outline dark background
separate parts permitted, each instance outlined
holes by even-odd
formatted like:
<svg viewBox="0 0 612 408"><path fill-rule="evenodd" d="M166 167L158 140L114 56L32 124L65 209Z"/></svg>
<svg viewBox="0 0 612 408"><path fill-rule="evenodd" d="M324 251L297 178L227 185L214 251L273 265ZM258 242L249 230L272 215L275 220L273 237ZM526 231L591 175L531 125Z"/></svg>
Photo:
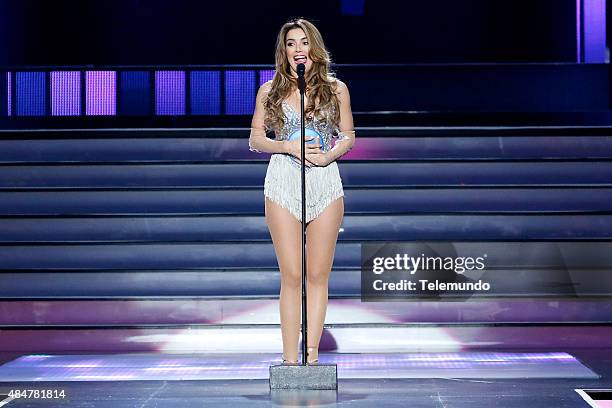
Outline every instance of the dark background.
<svg viewBox="0 0 612 408"><path fill-rule="evenodd" d="M576 0L438 0L416 1L365 0L362 11L357 5L357 15L348 15L342 12L342 0L298 2L276 1L252 2L185 0L110 0L103 1L67 0L0 0L0 64L7 66L39 65L240 64L272 64L276 34L281 25L290 17L301 16L312 19L322 32L335 63L502 62L576 62Z"/></svg>

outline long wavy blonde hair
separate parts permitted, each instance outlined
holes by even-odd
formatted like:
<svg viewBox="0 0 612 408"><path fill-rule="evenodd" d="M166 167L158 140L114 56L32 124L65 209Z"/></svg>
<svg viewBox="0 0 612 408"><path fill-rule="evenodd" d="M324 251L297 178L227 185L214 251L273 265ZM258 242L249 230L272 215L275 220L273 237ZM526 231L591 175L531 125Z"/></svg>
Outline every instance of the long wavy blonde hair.
<svg viewBox="0 0 612 408"><path fill-rule="evenodd" d="M264 103L265 111L264 123L267 129L278 131L284 126L284 116L281 103L297 88L297 80L291 74L285 46L287 33L292 29L301 28L304 32L309 43L309 57L313 64L306 74L306 82L308 98L308 103L305 107L305 114L307 118L313 116L318 119L325 118L332 121L334 125L338 126L340 120L339 103L335 93L337 86L335 75L330 69L331 61L330 55L325 46L319 30L309 20L298 18L285 23L281 28L278 34L276 43L275 62L276 71L271 84L271 88ZM331 111L331 117L326 117Z"/></svg>

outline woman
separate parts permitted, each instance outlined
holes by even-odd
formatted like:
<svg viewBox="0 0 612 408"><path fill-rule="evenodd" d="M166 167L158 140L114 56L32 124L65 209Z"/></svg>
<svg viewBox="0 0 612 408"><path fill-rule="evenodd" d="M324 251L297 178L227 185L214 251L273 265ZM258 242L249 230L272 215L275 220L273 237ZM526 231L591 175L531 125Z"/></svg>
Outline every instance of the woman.
<svg viewBox="0 0 612 408"><path fill-rule="evenodd" d="M311 365L318 361L318 347L322 332L328 301L328 284L339 230L344 214L343 188L336 161L353 147L355 139L349 93L346 85L334 77L330 70L330 58L318 29L306 19L296 19L284 24L278 34L275 53L276 69L274 78L261 86L257 94L249 141L250 151L272 153L264 184L266 222L269 228L281 274L280 315L283 344L283 364L294 364L298 362L298 347L301 316L301 233L302 229L300 137L294 138L289 135L300 135L300 95L297 86L297 64L305 64L306 91L304 97L306 126L313 134L321 136L315 144L315 136L305 137L306 207L307 319L308 330L307 361ZM266 130L275 131L275 141L266 137ZM332 138L337 140L332 149Z"/></svg>

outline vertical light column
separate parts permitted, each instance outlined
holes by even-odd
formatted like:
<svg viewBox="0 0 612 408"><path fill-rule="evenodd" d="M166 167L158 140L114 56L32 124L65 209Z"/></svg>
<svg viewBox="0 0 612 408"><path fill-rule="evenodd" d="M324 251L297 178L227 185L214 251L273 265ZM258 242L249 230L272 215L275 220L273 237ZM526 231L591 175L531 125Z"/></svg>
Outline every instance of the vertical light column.
<svg viewBox="0 0 612 408"><path fill-rule="evenodd" d="M81 113L81 76L79 71L55 71L50 74L51 86L51 116L79 116Z"/></svg>
<svg viewBox="0 0 612 408"><path fill-rule="evenodd" d="M124 115L151 115L151 100L150 77L150 73L146 71L125 71L121 72L120 93L120 110L119 114Z"/></svg>
<svg viewBox="0 0 612 408"><path fill-rule="evenodd" d="M192 71L190 74L191 96L191 113L197 115L219 115L221 112L221 79L219 71Z"/></svg>
<svg viewBox="0 0 612 408"><path fill-rule="evenodd" d="M186 108L185 93L185 71L156 71L155 76L155 103L157 115L185 115Z"/></svg>
<svg viewBox="0 0 612 408"><path fill-rule="evenodd" d="M111 115L116 115L116 71L86 71L86 115L92 116Z"/></svg>
<svg viewBox="0 0 612 408"><path fill-rule="evenodd" d="M7 72L6 75L7 75L6 79L7 83L7 114L8 116L12 116L12 81L11 72Z"/></svg>
<svg viewBox="0 0 612 408"><path fill-rule="evenodd" d="M47 100L46 83L46 72L16 72L15 90L16 92L16 115L21 116L42 116L46 115L46 104Z"/></svg>
<svg viewBox="0 0 612 408"><path fill-rule="evenodd" d="M583 0L583 13L584 53L584 62L589 63L606 63L606 0Z"/></svg>
<svg viewBox="0 0 612 408"><path fill-rule="evenodd" d="M260 70L259 73L259 86L263 85L266 82L274 78L275 70Z"/></svg>
<svg viewBox="0 0 612 408"><path fill-rule="evenodd" d="M576 0L576 62L582 62L582 49L583 45L582 42L583 38L582 29L582 0Z"/></svg>
<svg viewBox="0 0 612 408"><path fill-rule="evenodd" d="M225 114L249 115L253 113L255 104L255 88L256 84L254 71L225 71Z"/></svg>

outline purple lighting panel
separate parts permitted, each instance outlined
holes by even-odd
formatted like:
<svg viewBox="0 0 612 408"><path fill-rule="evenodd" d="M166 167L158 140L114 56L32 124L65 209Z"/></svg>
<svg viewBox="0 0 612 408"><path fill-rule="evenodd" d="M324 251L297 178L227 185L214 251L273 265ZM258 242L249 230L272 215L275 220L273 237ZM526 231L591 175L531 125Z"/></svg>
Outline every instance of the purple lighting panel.
<svg viewBox="0 0 612 408"><path fill-rule="evenodd" d="M221 112L221 77L219 71L192 71L190 80L191 88L191 114L198 115L219 115Z"/></svg>
<svg viewBox="0 0 612 408"><path fill-rule="evenodd" d="M155 76L155 103L157 115L185 115L186 108L185 101L185 71L156 71Z"/></svg>
<svg viewBox="0 0 612 408"><path fill-rule="evenodd" d="M256 89L255 71L225 71L225 114L249 115L253 113L255 104Z"/></svg>
<svg viewBox="0 0 612 408"><path fill-rule="evenodd" d="M15 114L18 116L46 116L47 90L46 72L16 72L15 91L16 96L15 105Z"/></svg>
<svg viewBox="0 0 612 408"><path fill-rule="evenodd" d="M11 73L7 71L7 115L10 116L12 115L12 82Z"/></svg>
<svg viewBox="0 0 612 408"><path fill-rule="evenodd" d="M51 73L51 116L77 116L81 114L81 106L80 102L81 96L81 79L79 71L55 71Z"/></svg>
<svg viewBox="0 0 612 408"><path fill-rule="evenodd" d="M86 71L86 115L116 115L116 71Z"/></svg>
<svg viewBox="0 0 612 408"><path fill-rule="evenodd" d="M263 84L269 80L273 79L275 72L275 70L260 70L259 73L259 86L263 85Z"/></svg>
<svg viewBox="0 0 612 408"><path fill-rule="evenodd" d="M582 43L582 15L581 10L582 0L576 0L576 62L581 63Z"/></svg>
<svg viewBox="0 0 612 408"><path fill-rule="evenodd" d="M589 63L606 63L606 0L584 0L584 14L583 18L584 30L584 62Z"/></svg>

